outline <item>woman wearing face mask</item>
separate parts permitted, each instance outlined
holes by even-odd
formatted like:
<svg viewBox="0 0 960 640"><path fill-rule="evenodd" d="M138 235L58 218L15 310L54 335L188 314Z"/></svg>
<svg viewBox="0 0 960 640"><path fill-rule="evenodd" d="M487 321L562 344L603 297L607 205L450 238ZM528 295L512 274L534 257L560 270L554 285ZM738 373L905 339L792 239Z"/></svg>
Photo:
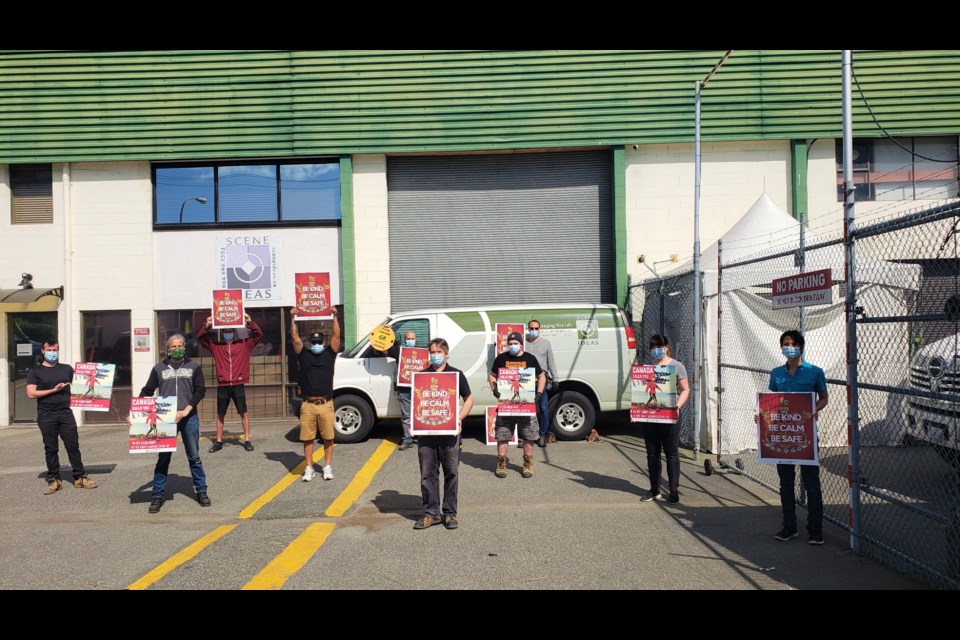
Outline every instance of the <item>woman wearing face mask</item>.
<svg viewBox="0 0 960 640"><path fill-rule="evenodd" d="M645 365L671 366L675 368L678 394L677 403L677 421L671 424L643 422L642 426L646 449L651 490L640 500L645 501L659 500L663 498L660 488L661 472L661 451L666 455L669 495L669 503L674 504L679 503L679 413L689 397L690 389L685 366L670 356L669 340L664 335L656 334L649 339L650 359Z"/></svg>

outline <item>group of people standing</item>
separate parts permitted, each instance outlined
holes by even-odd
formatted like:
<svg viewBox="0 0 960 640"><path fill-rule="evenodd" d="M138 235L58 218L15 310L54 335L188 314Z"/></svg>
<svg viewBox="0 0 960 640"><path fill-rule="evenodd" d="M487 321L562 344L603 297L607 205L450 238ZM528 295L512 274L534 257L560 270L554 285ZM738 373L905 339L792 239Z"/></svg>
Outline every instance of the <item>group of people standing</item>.
<svg viewBox="0 0 960 640"><path fill-rule="evenodd" d="M424 514L413 526L419 530L442 524L449 529L458 529L457 508L462 421L472 411L473 396L465 374L448 363L450 347L444 338L434 338L428 345L430 364L424 371L459 373L460 406L455 436L413 436L410 429L410 387L397 387L403 433L399 449L418 448ZM334 312L330 337L318 331L310 333L307 346L297 332L297 308L291 309L291 340L300 365L300 434L305 460L303 482L314 479L313 444L319 435L324 447L323 479L332 480L334 437L333 377L341 339L339 322ZM516 429L522 441L523 457L522 478L533 477L533 443L545 448L549 426L547 375L559 380L550 342L540 336L541 322L532 319L527 325L526 348L521 333L509 333L506 351L496 357L487 378L494 396L499 399L498 378L501 369L533 369L536 381L536 416L498 416L496 421L497 459L495 476L506 479L509 443ZM43 361L28 372L26 396L38 400L38 421L46 456L48 484L43 493L48 496L62 489L57 438L63 440L72 468L75 488L93 489L99 485L88 478L82 462L76 422L69 405L73 368L59 362L59 343L52 338L42 344ZM186 357L185 336L176 333L166 340L166 358L153 367L139 396L176 396L176 429L182 437L198 503L205 508L211 505L199 450L199 418L196 410L207 389L200 364ZM249 378L250 353L264 335L248 314L244 319L251 336L238 340L233 330L223 331L219 341L212 338L210 317L197 338L213 354L217 373L217 438L209 452L222 450L223 420L232 399L242 420L245 450L253 451L244 387ZM679 419L671 424L642 422L650 486L642 501L664 500L661 482L661 456L666 456L668 502L679 503ZM771 370L768 391L816 392L816 413L828 404L824 370L803 360L805 341L800 331L785 331L779 341L786 363ZM808 543L822 545L823 507L818 465L801 465L801 477L808 496ZM649 357L644 364L674 367L678 378L677 416L689 399L690 389L685 366L671 356L668 337L657 333L649 338ZM784 527L774 537L784 542L798 536L794 494L795 464L777 464ZM149 513L158 513L163 505L171 452L161 452L155 467ZM416 346L416 332L406 331L404 345ZM385 353L399 360L399 343ZM439 477L443 471L443 495L441 500Z"/></svg>

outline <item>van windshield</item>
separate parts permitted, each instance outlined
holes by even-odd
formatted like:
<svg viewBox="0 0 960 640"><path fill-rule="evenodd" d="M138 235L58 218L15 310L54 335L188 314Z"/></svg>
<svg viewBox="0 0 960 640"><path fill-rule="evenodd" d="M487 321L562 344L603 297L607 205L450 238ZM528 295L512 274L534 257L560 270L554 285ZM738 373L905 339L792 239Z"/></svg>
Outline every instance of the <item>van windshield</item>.
<svg viewBox="0 0 960 640"><path fill-rule="evenodd" d="M369 332L362 337L354 346L342 353L340 357L347 358L353 358L358 356L366 347L369 343ZM391 322L392 318L389 316L377 326L387 325Z"/></svg>

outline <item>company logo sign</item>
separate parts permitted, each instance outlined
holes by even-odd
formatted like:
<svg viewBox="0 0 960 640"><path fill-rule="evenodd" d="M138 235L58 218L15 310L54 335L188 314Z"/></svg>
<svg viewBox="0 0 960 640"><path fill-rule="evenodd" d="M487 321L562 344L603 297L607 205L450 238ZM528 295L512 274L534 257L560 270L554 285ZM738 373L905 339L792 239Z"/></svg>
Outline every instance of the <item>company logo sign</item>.
<svg viewBox="0 0 960 640"><path fill-rule="evenodd" d="M274 235L239 235L216 238L216 244L218 272L217 277L217 289L241 289L245 301L268 300L280 301L281 296L280 290L279 237Z"/></svg>

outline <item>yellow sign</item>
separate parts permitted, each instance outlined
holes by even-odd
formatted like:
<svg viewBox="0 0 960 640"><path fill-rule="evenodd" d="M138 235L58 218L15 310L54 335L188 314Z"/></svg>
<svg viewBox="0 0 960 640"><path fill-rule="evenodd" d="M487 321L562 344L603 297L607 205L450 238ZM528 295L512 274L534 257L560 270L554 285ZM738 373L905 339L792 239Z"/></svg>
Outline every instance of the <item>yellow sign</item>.
<svg viewBox="0 0 960 640"><path fill-rule="evenodd" d="M395 341L395 336L394 332L389 326L381 325L374 329L370 334L370 342L373 348L378 351L385 351L391 347Z"/></svg>

